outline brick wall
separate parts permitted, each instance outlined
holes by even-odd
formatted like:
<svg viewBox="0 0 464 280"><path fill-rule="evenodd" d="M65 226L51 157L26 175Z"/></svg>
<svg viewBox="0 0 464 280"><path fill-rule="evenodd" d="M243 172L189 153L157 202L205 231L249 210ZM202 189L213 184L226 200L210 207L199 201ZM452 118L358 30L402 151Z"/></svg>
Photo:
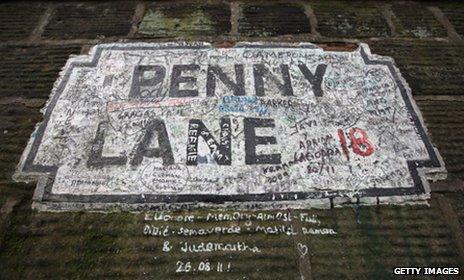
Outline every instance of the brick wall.
<svg viewBox="0 0 464 280"><path fill-rule="evenodd" d="M306 212L319 215L326 224L337 229L339 233L337 237L311 236L305 240L310 249L309 269L302 269L292 241L288 237L251 234L245 237L262 245L268 253L258 257L249 256L235 257L238 271L221 277L235 279L247 274L250 279L302 279L317 279L354 278L359 279L390 278L392 265L427 265L448 266L464 264L464 212L462 207L464 184L464 4L459 2L366 1L212 1L101 2L9 2L0 4L0 258L0 278L10 279L65 278L99 278L104 277L173 279L172 264L177 258L159 256L160 241L147 238L141 234L143 216L135 214L34 213L29 209L34 185L14 183L11 176L35 124L41 120L40 108L44 105L58 73L70 55L86 52L92 44L120 41L158 41L181 40L207 41L227 46L239 41L310 41L331 49L352 51L358 42L368 43L374 53L393 57L410 86L424 117L433 141L444 158L449 174L449 180L433 184L431 206L381 207L360 207ZM220 261L225 256L212 256ZM201 226L216 225L204 222Z"/></svg>

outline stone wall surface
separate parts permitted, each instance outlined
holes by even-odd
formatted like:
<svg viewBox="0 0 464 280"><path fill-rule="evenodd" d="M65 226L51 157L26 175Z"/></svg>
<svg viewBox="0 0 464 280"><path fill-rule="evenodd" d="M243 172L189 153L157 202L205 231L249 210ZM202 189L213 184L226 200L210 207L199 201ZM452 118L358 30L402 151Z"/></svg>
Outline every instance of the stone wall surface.
<svg viewBox="0 0 464 280"><path fill-rule="evenodd" d="M0 208L0 279L99 279L103 278L136 279L394 279L393 266L410 266L461 267L461 276L464 271L464 133L464 54L463 27L464 3L446 1L214 1L60 2L8 2L0 4ZM431 198L428 205L365 206L362 201L343 208L242 212L236 217L232 211L206 210L163 212L156 220L153 213L95 213L83 212L61 213L38 212L31 209L35 184L16 183L11 179L22 152L37 122L43 120L41 111L60 71L70 55L87 54L91 46L101 43L124 42L162 42L166 41L205 41L219 47L229 47L240 41L310 42L327 50L354 51L361 42L369 45L373 53L392 57L411 88L433 142L443 157L448 173L448 180L431 183ZM183 252L182 247L202 243L244 244L248 247L241 251ZM217 233L200 234L192 229L210 229L223 226L236 233ZM206 264L214 265L215 272L204 272ZM187 263L202 271L187 271ZM219 218L219 214L231 214L230 219Z"/></svg>

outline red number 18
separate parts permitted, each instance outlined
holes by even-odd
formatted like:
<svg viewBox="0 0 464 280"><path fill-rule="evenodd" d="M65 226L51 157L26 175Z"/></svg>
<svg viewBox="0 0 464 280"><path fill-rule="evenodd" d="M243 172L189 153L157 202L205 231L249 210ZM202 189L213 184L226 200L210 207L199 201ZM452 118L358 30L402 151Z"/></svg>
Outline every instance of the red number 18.
<svg viewBox="0 0 464 280"><path fill-rule="evenodd" d="M351 128L349 131L349 136L351 143L352 148L354 153L364 157L370 156L374 151L373 144L369 140L366 132L359 128ZM344 131L342 129L338 129L338 134L341 145L345 155L349 160L349 151L347 145Z"/></svg>

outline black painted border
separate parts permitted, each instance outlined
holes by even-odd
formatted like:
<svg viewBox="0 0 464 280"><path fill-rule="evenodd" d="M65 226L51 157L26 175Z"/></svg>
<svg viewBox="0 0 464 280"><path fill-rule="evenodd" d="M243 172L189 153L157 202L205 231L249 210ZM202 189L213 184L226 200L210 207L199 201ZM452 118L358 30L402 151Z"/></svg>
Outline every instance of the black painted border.
<svg viewBox="0 0 464 280"><path fill-rule="evenodd" d="M39 126L21 169L20 173L43 173L53 176L51 180L46 184L41 202L110 203L140 204L147 203L184 203L199 202L208 203L247 202L295 201L309 199L320 199L342 197L347 197L355 191L306 192L297 192L235 195L155 195L151 194L121 195L90 195L52 194L51 190L58 167L38 165L33 164L36 155L54 107L63 91L68 81L74 67L93 67L97 64L103 50L150 50L173 49L212 49L210 45L200 45L182 46L178 45L154 46L135 46L107 45L100 46L96 45L91 62L70 62L57 88L44 113L44 120ZM359 51L366 65L383 65L387 66L400 89L401 95L429 154L429 160L412 160L407 162L414 184L413 188L373 188L361 190L356 193L356 197L376 197L422 195L427 193L418 170L420 168L444 168L431 142L421 121L402 78L391 60L372 60L361 45ZM254 44L241 44L234 48L303 48L316 49L314 45L282 45L266 44L262 45Z"/></svg>

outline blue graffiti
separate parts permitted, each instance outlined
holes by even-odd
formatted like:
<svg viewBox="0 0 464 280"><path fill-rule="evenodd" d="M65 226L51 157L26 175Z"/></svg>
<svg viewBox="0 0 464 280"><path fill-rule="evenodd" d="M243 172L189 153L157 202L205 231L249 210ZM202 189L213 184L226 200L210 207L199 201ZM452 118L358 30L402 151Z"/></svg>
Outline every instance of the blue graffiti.
<svg viewBox="0 0 464 280"><path fill-rule="evenodd" d="M219 106L219 111L225 113L256 113L260 116L268 115L267 107L263 106L264 105L259 104L258 100L256 96L225 96L222 98L222 102Z"/></svg>

